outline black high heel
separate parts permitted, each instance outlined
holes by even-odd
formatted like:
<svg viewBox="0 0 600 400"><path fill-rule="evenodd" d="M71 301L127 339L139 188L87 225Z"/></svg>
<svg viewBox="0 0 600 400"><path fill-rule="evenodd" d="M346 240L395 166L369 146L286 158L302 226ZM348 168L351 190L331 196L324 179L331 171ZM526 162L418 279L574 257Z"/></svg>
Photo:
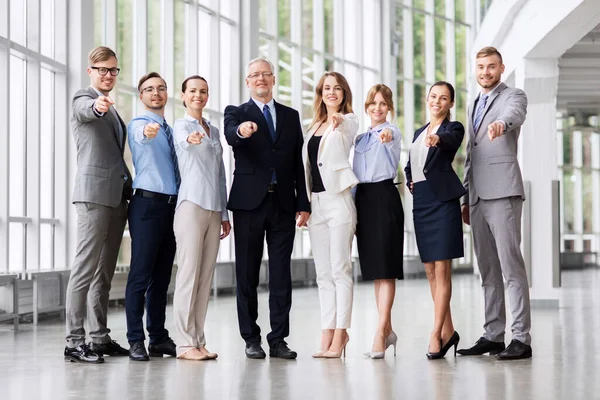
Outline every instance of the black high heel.
<svg viewBox="0 0 600 400"><path fill-rule="evenodd" d="M426 355L428 359L439 359L443 358L451 347L454 346L454 355L456 358L457 351L457 347L460 340L459 334L455 330L453 334L445 345L441 346L441 351L434 353L428 352ZM441 343L441 338L440 341Z"/></svg>

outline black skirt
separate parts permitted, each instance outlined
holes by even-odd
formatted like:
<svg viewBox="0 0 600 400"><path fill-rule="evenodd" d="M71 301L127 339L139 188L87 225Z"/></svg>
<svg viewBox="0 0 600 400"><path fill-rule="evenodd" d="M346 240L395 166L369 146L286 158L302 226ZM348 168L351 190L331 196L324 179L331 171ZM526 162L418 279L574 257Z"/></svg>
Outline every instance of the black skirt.
<svg viewBox="0 0 600 400"><path fill-rule="evenodd" d="M425 180L414 184L413 195L413 214L416 240L422 263L452 259L464 257L464 252L462 222L459 198L443 202L438 200L432 190L429 182Z"/></svg>
<svg viewBox="0 0 600 400"><path fill-rule="evenodd" d="M391 179L374 183L362 183L357 186L355 200L357 212L357 219L356 234L360 265L363 280L388 279L403 279L404 214L399 192Z"/></svg>

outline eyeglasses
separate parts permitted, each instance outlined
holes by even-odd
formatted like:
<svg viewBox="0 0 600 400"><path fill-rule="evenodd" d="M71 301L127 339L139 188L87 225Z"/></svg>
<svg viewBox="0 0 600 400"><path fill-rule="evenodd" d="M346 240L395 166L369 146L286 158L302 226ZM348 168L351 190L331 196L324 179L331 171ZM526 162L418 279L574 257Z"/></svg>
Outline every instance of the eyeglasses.
<svg viewBox="0 0 600 400"><path fill-rule="evenodd" d="M167 87L165 86L154 87L150 86L151 87L147 87L140 90L141 93L148 94L154 93L156 91L161 94L163 94L167 92Z"/></svg>
<svg viewBox="0 0 600 400"><path fill-rule="evenodd" d="M273 76L273 73L271 72L258 72L248 75L248 77L249 79L254 80L259 79L259 77L265 78L269 78Z"/></svg>
<svg viewBox="0 0 600 400"><path fill-rule="evenodd" d="M104 76L105 76L109 71L111 76L116 76L119 74L120 70L119 68L114 68L98 67L92 66L89 68L97 70L99 75Z"/></svg>

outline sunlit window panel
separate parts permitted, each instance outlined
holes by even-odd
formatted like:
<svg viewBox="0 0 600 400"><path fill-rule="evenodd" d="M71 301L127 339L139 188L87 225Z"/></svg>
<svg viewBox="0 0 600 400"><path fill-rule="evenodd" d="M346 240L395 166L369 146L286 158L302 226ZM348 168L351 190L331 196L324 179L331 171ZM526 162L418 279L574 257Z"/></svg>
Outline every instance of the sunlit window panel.
<svg viewBox="0 0 600 400"><path fill-rule="evenodd" d="M133 64L134 48L134 11L131 0L117 0L117 36L119 39L115 50L119 61L119 66L121 70L118 79L123 85L131 85L137 87L137 81L139 77L134 76ZM160 31L156 26L154 29ZM101 44L106 45L106 43Z"/></svg>
<svg viewBox="0 0 600 400"><path fill-rule="evenodd" d="M9 181L9 215L14 216L25 216L25 208L26 190L25 185L26 163L26 121L25 117L26 103L26 62L22 59L12 55L10 57L10 96L9 109L10 117L9 130L11 133L9 137L9 164L10 168Z"/></svg>

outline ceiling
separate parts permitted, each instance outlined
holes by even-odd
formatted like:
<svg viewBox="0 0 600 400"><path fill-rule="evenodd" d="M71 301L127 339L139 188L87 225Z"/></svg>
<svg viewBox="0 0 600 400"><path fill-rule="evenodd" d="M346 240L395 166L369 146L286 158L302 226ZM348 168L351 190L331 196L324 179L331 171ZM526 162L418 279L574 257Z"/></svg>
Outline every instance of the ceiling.
<svg viewBox="0 0 600 400"><path fill-rule="evenodd" d="M573 111L578 110L596 114L600 113L600 25L598 25L563 55L559 61L558 109Z"/></svg>

